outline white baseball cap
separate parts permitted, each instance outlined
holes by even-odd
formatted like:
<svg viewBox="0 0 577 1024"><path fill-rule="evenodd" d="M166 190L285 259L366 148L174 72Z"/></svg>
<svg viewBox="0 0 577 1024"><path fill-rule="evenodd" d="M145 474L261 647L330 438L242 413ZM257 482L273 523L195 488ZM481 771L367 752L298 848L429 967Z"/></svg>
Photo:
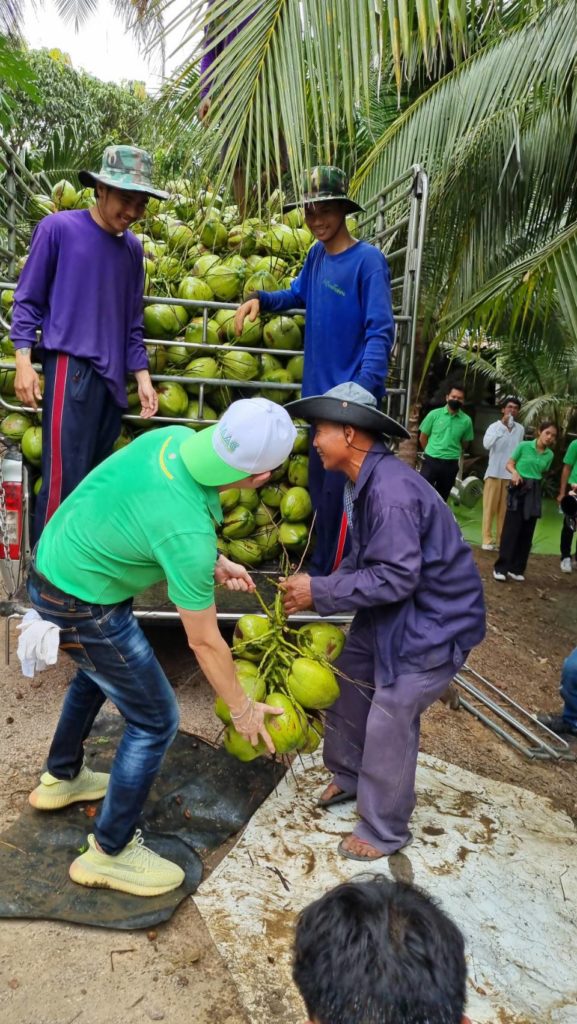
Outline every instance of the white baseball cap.
<svg viewBox="0 0 577 1024"><path fill-rule="evenodd" d="M289 415L282 406L263 397L243 399L231 404L217 424L194 433L180 446L180 454L191 476L203 486L221 486L237 482L249 476L274 470L288 457L298 434Z"/></svg>

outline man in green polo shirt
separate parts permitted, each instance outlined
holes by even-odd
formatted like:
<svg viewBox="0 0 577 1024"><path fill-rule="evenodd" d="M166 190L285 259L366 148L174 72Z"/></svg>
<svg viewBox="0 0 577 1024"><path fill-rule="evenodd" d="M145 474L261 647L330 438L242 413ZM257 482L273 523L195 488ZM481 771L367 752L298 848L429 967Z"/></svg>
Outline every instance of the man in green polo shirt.
<svg viewBox="0 0 577 1024"><path fill-rule="evenodd" d="M559 491L556 502L560 503L569 491L577 488L577 439L571 442L564 456ZM565 573L572 573L571 549L575 533L574 520L565 515L561 532L560 543L561 560L560 565L561 571Z"/></svg>
<svg viewBox="0 0 577 1024"><path fill-rule="evenodd" d="M194 434L188 427L172 426L147 433L100 464L59 507L45 529L36 550L27 585L30 601L42 618L60 627L60 645L74 660L78 668L68 690L40 783L29 797L35 809L53 811L79 800L105 799L86 851L71 864L70 877L81 885L110 888L151 897L178 887L185 877L182 869L146 848L136 826L150 788L178 728L178 706L172 689L132 611L132 598L153 583L167 579L169 598L175 603L199 665L212 687L229 707L236 729L254 745L261 738L273 750L264 717L271 709L248 698L238 682L230 651L219 631L214 602L214 582L239 590L255 589L245 568L217 554L215 524L221 520L220 489L260 487L290 453L297 433L286 410L265 398L234 402L216 425ZM110 774L92 772L83 762L83 744L105 699L111 699L127 723Z"/></svg>
<svg viewBox="0 0 577 1024"><path fill-rule="evenodd" d="M473 440L474 434L473 423L470 417L461 410L466 396L462 385L454 384L446 394L446 405L441 408L430 411L420 425L419 441L424 453L421 474L437 491L443 500L447 501L456 477L464 444Z"/></svg>

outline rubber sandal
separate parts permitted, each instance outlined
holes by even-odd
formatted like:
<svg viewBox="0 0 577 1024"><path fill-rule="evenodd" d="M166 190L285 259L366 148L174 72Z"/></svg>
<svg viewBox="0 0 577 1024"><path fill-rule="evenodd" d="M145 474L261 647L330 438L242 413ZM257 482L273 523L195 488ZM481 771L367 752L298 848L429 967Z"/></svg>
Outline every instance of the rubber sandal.
<svg viewBox="0 0 577 1024"><path fill-rule="evenodd" d="M378 852L376 856L364 856L360 854L356 854L344 847L344 839L338 844L338 853L345 858L360 862L372 862L384 858L390 857L400 852L408 847L413 841L412 834L403 846L390 853L384 853ZM371 846L372 844L358 838L358 842Z"/></svg>
<svg viewBox="0 0 577 1024"><path fill-rule="evenodd" d="M355 800L356 798L356 794L351 794L344 791L340 791L329 798L325 800L319 798L316 805L318 807L325 808L342 803Z"/></svg>

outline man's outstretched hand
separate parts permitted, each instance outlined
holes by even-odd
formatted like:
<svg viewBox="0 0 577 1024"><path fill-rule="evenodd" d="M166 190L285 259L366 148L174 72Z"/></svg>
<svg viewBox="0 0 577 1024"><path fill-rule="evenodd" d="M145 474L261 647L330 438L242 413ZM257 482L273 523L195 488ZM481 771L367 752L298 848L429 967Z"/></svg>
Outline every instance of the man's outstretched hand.
<svg viewBox="0 0 577 1024"><path fill-rule="evenodd" d="M280 583L280 587L283 592L283 604L285 611L288 615L304 610L314 608L313 601L311 583L311 578L308 574L302 573L298 573L288 578L281 578Z"/></svg>

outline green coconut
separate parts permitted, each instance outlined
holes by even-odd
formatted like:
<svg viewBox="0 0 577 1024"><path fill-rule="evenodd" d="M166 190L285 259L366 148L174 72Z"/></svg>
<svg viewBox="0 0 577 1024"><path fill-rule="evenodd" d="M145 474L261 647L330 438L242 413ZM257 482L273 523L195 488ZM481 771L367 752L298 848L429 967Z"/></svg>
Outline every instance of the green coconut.
<svg viewBox="0 0 577 1024"><path fill-rule="evenodd" d="M161 416L173 418L179 418L184 417L188 408L189 399L186 391L181 385L173 381L163 381L157 386L158 402L158 409Z"/></svg>
<svg viewBox="0 0 577 1024"><path fill-rule="evenodd" d="M299 250L299 241L292 228L284 224L278 224L271 227L265 234L263 241L264 246L268 253L272 255L284 255L293 256L298 254Z"/></svg>
<svg viewBox="0 0 577 1024"><path fill-rule="evenodd" d="M268 483L261 488L259 493L262 501L265 505L275 509L280 508L281 501L288 489L285 485L274 483Z"/></svg>
<svg viewBox="0 0 577 1024"><path fill-rule="evenodd" d="M21 447L24 458L30 463L35 466L41 466L42 446L42 428L37 426L30 426L24 433L21 440Z"/></svg>
<svg viewBox="0 0 577 1024"><path fill-rule="evenodd" d="M253 567L259 565L263 558L263 551L252 537L244 537L246 538L231 539L228 544L229 556L233 561L239 562L248 567Z"/></svg>
<svg viewBox="0 0 577 1024"><path fill-rule="evenodd" d="M288 753L296 749L304 742L307 729L306 716L302 708L285 694L278 691L273 691L266 698L265 703L271 707L282 708L283 714L265 716L265 724L277 753Z"/></svg>
<svg viewBox="0 0 577 1024"><path fill-rule="evenodd" d="M314 656L321 657L331 662L335 661L341 654L345 643L345 635L339 627L326 621L317 623L309 623L299 629L297 640L298 646L304 653L311 652Z"/></svg>
<svg viewBox="0 0 577 1024"><path fill-rule="evenodd" d="M293 445L292 454L306 454L309 452L310 442L310 426L303 420L296 419L292 422L297 431L297 436Z"/></svg>
<svg viewBox="0 0 577 1024"><path fill-rule="evenodd" d="M191 361L182 372L182 377L215 379L220 377L220 373L218 363L211 357L198 357ZM196 395L199 389L199 384L191 381L191 384L187 383L183 386L189 394ZM211 396L211 402L213 401Z"/></svg>
<svg viewBox="0 0 577 1024"><path fill-rule="evenodd" d="M242 505L238 504L225 514L223 523L222 532L223 536L228 539L235 539L249 536L255 530L255 523L251 510Z"/></svg>
<svg viewBox="0 0 577 1024"><path fill-rule="evenodd" d="M189 424L195 431L202 429L206 426L211 425L210 421L215 421L218 419L216 411L204 401L203 405L201 418L200 411L200 402L196 399L191 399L188 404L187 410L185 415L187 419L194 420L200 420L200 423Z"/></svg>
<svg viewBox="0 0 577 1024"><path fill-rule="evenodd" d="M167 245L170 251L175 251L179 253L185 253L195 244L196 236L190 227L186 224L178 224L170 225L167 234Z"/></svg>
<svg viewBox="0 0 577 1024"><path fill-rule="evenodd" d="M32 425L30 418L24 414L13 412L5 416L0 423L0 434L11 440L20 441L25 433Z"/></svg>
<svg viewBox="0 0 577 1024"><path fill-rule="evenodd" d="M281 518L290 523L302 522L310 517L312 513L312 503L308 491L302 486L293 486L282 497L280 505Z"/></svg>
<svg viewBox="0 0 577 1024"><path fill-rule="evenodd" d="M233 302L240 296L243 280L243 275L233 267L220 263L209 268L205 275L204 279L212 290L216 299L223 302Z"/></svg>
<svg viewBox="0 0 577 1024"><path fill-rule="evenodd" d="M278 256L266 256L264 257L259 257L254 266L254 271L265 271L273 275L279 284L284 277L288 269L288 263Z"/></svg>
<svg viewBox="0 0 577 1024"><path fill-rule="evenodd" d="M219 496L220 503L223 510L223 512L229 512L238 505L241 491L236 488L231 487L220 491Z"/></svg>
<svg viewBox="0 0 577 1024"><path fill-rule="evenodd" d="M74 208L78 199L78 195L77 191L71 183L65 179L62 179L53 186L51 196L52 201L58 210L69 210Z"/></svg>
<svg viewBox="0 0 577 1024"><path fill-rule="evenodd" d="M308 456L300 454L290 456L289 465L287 474L288 482L296 486L304 488L308 487L309 469L309 460Z"/></svg>
<svg viewBox="0 0 577 1024"><path fill-rule="evenodd" d="M182 327L181 319L176 310L176 306L156 303L144 306L144 327L145 335L150 337L164 340L168 340L174 338L178 334Z"/></svg>
<svg viewBox="0 0 577 1024"><path fill-rule="evenodd" d="M220 343L218 324L213 318L206 321L206 331L204 325L204 318L201 316L197 316L190 321L186 328L184 339L187 343L197 343L200 350L205 345L216 345ZM189 349L189 357L195 350ZM200 284L204 283L199 280ZM206 336L206 341L203 340Z"/></svg>
<svg viewBox="0 0 577 1024"><path fill-rule="evenodd" d="M228 241L228 234L227 230L218 217L213 214L208 216L202 225L199 235L200 242L208 249L215 250L221 250L226 248Z"/></svg>
<svg viewBox="0 0 577 1024"><path fill-rule="evenodd" d="M271 384L276 384L291 385L294 383L289 372L285 369L278 369L262 374L260 381ZM264 397L279 404L283 404L295 398L293 390L273 388L265 388L262 393Z"/></svg>
<svg viewBox="0 0 577 1024"><path fill-rule="evenodd" d="M260 501L253 513L255 524L257 528L264 526L272 525L274 522L273 512L264 502Z"/></svg>
<svg viewBox="0 0 577 1024"><path fill-rule="evenodd" d="M155 345L147 344L146 348L148 356L149 368L151 373L161 374L164 370L168 360L166 347L161 345Z"/></svg>
<svg viewBox="0 0 577 1024"><path fill-rule="evenodd" d="M198 277L188 275L182 278L179 284L177 294L178 298L190 301L214 301L214 295L212 290L205 280Z"/></svg>
<svg viewBox="0 0 577 1024"><path fill-rule="evenodd" d="M263 341L267 348L276 349L293 350L302 348L303 341L300 329L291 317L279 316L270 320L265 326L263 330Z"/></svg>
<svg viewBox="0 0 577 1024"><path fill-rule="evenodd" d="M278 530L275 525L269 524L257 528L252 536L252 538L257 544L261 550L263 559L271 559L276 557L280 554L281 548L278 535Z"/></svg>
<svg viewBox="0 0 577 1024"><path fill-rule="evenodd" d="M278 357L274 356L271 352L266 351L261 354L260 353L259 358L261 365L261 377L272 372L283 369L282 363Z"/></svg>
<svg viewBox="0 0 577 1024"><path fill-rule="evenodd" d="M305 551L309 540L309 526L305 523L295 523L283 521L279 526L279 540L283 548L285 548L289 551L299 555Z"/></svg>
<svg viewBox="0 0 577 1024"><path fill-rule="evenodd" d="M311 658L301 657L293 660L289 674L286 679L286 684L290 693L303 707L318 710L330 707L339 696L340 690L335 674L330 668Z"/></svg>
<svg viewBox="0 0 577 1024"><path fill-rule="evenodd" d="M320 744L322 738L324 734L324 730L323 725L320 719L312 718L307 719L307 730L304 743L299 749L300 753L307 754L311 754L315 752Z"/></svg>
<svg viewBox="0 0 577 1024"><path fill-rule="evenodd" d="M260 291L274 292L280 288L277 280L270 272L263 270L259 270L252 274L246 281L243 290L243 298L246 299L255 292Z"/></svg>
<svg viewBox="0 0 577 1024"><path fill-rule="evenodd" d="M249 762L268 753L268 750L263 740L259 738L257 745L253 747L248 740L245 740L236 730L231 724L225 730L223 738L223 744L227 752L243 762Z"/></svg>
<svg viewBox="0 0 577 1024"><path fill-rule="evenodd" d="M264 648L261 640L270 633L270 623L266 617L252 614L245 614L236 623L233 635L233 649L237 649L237 653L244 659L256 662L260 661L264 653Z"/></svg>
<svg viewBox="0 0 577 1024"><path fill-rule="evenodd" d="M214 254L207 253L200 256L194 263L192 270L193 275L204 280L209 269L214 266L220 264L220 257Z"/></svg>
<svg viewBox="0 0 577 1024"><path fill-rule="evenodd" d="M259 377L259 363L256 357L252 354L243 350L239 350L231 346L229 350L219 352L219 360L222 371L222 375L226 378L237 380L253 380Z"/></svg>
<svg viewBox="0 0 577 1024"><path fill-rule="evenodd" d="M286 364L286 368L292 379L296 383L302 383L304 372L304 355L295 355L290 358Z"/></svg>

